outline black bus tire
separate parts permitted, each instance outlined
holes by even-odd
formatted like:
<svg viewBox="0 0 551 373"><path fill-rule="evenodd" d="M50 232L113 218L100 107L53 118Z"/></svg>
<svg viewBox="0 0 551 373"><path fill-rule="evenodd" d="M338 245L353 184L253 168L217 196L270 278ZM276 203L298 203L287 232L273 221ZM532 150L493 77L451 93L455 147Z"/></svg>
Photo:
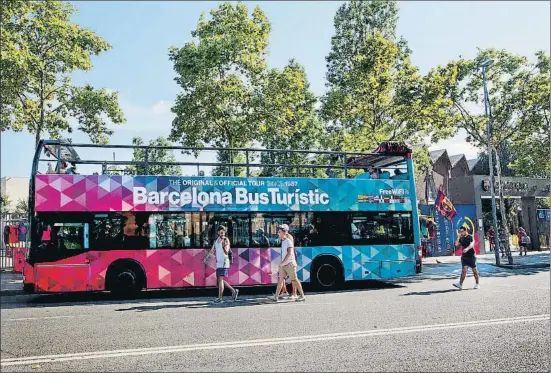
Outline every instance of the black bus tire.
<svg viewBox="0 0 551 373"><path fill-rule="evenodd" d="M106 290L109 290L113 294L117 296L128 297L135 297L145 286L145 273L139 264L130 260L123 260L112 263L108 269L106 276Z"/></svg>
<svg viewBox="0 0 551 373"><path fill-rule="evenodd" d="M324 291L327 290L334 290L339 288L344 282L344 270L342 264L338 258L326 255L316 258L313 263L310 275L312 284L315 289Z"/></svg>

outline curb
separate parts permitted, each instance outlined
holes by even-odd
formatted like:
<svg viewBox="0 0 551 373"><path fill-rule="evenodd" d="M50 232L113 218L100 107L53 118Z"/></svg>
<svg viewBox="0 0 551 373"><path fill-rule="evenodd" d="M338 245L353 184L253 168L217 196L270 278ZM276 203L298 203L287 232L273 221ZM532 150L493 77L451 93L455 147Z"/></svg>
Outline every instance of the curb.
<svg viewBox="0 0 551 373"><path fill-rule="evenodd" d="M549 268L551 264L547 263L537 263L535 264L511 264L513 265L507 264L502 264L500 265L492 264L490 265L494 266L507 269L526 269L545 268Z"/></svg>
<svg viewBox="0 0 551 373"><path fill-rule="evenodd" d="M0 292L0 297L10 296L23 295L28 295L22 290L3 290L1 291Z"/></svg>
<svg viewBox="0 0 551 373"><path fill-rule="evenodd" d="M23 292L19 292L21 293L15 294L5 295L4 293L0 294L0 304L21 303L27 301L33 297L33 295L31 294L24 294Z"/></svg>

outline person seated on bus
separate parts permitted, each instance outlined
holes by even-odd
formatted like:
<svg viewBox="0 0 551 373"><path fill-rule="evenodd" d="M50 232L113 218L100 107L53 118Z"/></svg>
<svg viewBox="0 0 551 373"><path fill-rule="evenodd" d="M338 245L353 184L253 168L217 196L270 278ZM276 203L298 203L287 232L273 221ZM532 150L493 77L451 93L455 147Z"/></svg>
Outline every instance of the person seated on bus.
<svg viewBox="0 0 551 373"><path fill-rule="evenodd" d="M378 179L380 178L378 169L372 168L369 169L365 168L363 169L364 173L358 175L354 178L363 179Z"/></svg>
<svg viewBox="0 0 551 373"><path fill-rule="evenodd" d="M63 159L57 164L56 169L57 173L62 174L66 174L67 172L68 166L67 162Z"/></svg>
<svg viewBox="0 0 551 373"><path fill-rule="evenodd" d="M371 179L371 174L367 168L364 168L363 170L364 172L355 176L355 178L360 179Z"/></svg>
<svg viewBox="0 0 551 373"><path fill-rule="evenodd" d="M379 169L379 177L380 179L384 179L386 180L390 179L390 173L387 171L380 171Z"/></svg>
<svg viewBox="0 0 551 373"><path fill-rule="evenodd" d="M48 162L48 167L46 171L46 174L52 174L56 173L52 166L51 162Z"/></svg>
<svg viewBox="0 0 551 373"><path fill-rule="evenodd" d="M395 175L392 178L392 179L397 180L408 180L408 174L403 172L399 169L395 169L394 172Z"/></svg>
<svg viewBox="0 0 551 373"><path fill-rule="evenodd" d="M380 169L372 168L369 170L370 178L373 179L380 179Z"/></svg>
<svg viewBox="0 0 551 373"><path fill-rule="evenodd" d="M77 175L76 168L75 164L74 166L73 164L72 166L67 168L66 170L66 174Z"/></svg>

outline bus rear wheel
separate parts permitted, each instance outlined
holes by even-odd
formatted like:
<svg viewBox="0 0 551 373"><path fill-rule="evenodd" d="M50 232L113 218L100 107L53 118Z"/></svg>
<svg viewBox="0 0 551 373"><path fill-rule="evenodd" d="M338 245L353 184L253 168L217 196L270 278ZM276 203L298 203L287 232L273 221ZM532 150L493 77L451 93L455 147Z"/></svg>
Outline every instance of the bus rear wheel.
<svg viewBox="0 0 551 373"><path fill-rule="evenodd" d="M111 265L107 273L106 280L107 289L113 294L117 296L130 297L136 296L144 287L144 282L145 274L143 274L143 270L136 264L132 262L119 262Z"/></svg>
<svg viewBox="0 0 551 373"><path fill-rule="evenodd" d="M315 288L321 290L333 290L339 288L342 284L344 280L343 275L343 269L339 259L332 257L322 257L315 261L312 267L311 276L312 282Z"/></svg>

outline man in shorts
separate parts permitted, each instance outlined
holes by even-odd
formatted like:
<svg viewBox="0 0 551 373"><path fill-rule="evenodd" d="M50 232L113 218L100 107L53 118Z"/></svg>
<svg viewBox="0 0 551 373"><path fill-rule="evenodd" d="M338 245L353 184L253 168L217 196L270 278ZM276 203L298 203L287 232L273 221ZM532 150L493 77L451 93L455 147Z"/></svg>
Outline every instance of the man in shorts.
<svg viewBox="0 0 551 373"><path fill-rule="evenodd" d="M474 241L473 236L469 235L465 227L459 227L460 236L456 242L456 247L461 247L462 249L461 264L462 262L462 271L461 275L460 282L454 284L455 287L461 290L463 286L464 281L469 268L471 269L475 278L476 284L474 288L479 289L480 288L479 281L479 273L476 267L476 261L474 245Z"/></svg>

